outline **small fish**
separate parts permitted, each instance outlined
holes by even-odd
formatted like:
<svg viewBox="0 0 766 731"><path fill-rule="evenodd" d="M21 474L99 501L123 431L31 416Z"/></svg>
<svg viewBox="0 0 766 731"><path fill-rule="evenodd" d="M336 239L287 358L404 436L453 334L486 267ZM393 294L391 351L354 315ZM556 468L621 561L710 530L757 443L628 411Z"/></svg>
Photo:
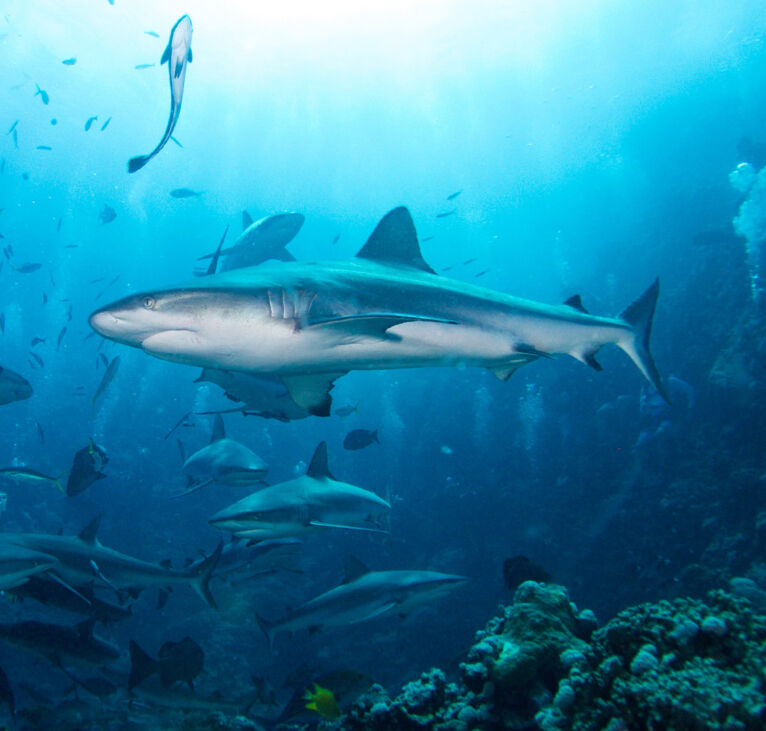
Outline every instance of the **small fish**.
<svg viewBox="0 0 766 731"><path fill-rule="evenodd" d="M181 142L178 139L171 135L170 138L175 144L181 148L183 148L183 146Z"/></svg>
<svg viewBox="0 0 766 731"><path fill-rule="evenodd" d="M52 147L51 146L43 145L39 145L35 148L39 150L51 151L52 149Z"/></svg>
<svg viewBox="0 0 766 731"><path fill-rule="evenodd" d="M109 286L110 286L114 285L120 278L121 276L122 275L118 274L111 280L110 279Z"/></svg>
<svg viewBox="0 0 766 731"><path fill-rule="evenodd" d="M120 366L120 357L116 356L109 364L105 372L98 388L91 400L94 410L97 401L113 380Z"/></svg>
<svg viewBox="0 0 766 731"><path fill-rule="evenodd" d="M72 319L72 305L70 304L68 308L66 316L67 322L70 322Z"/></svg>
<svg viewBox="0 0 766 731"><path fill-rule="evenodd" d="M453 449L449 446L445 444L442 444L440 448L440 452L445 455L452 455L453 453Z"/></svg>
<svg viewBox="0 0 766 731"><path fill-rule="evenodd" d="M95 121L99 118L96 116L90 116L85 123L84 128L86 132L90 129L94 121Z"/></svg>
<svg viewBox="0 0 766 731"><path fill-rule="evenodd" d="M41 425L40 425L39 421L36 421L37 431L42 445L46 444L45 443L45 437L44 432Z"/></svg>
<svg viewBox="0 0 766 731"><path fill-rule="evenodd" d="M12 133L16 128L18 124L19 120L18 119L14 121L14 122L9 129L6 134L8 135Z"/></svg>
<svg viewBox="0 0 766 731"><path fill-rule="evenodd" d="M428 236L421 239L421 243L427 242L433 239L435 237L433 236Z"/></svg>
<svg viewBox="0 0 766 731"><path fill-rule="evenodd" d="M144 64L139 64L134 67L135 70L141 70L151 68L155 66L155 64L153 63L142 63Z"/></svg>
<svg viewBox="0 0 766 731"><path fill-rule="evenodd" d="M332 691L319 685L315 682L313 685L313 690L307 690L302 699L308 701L305 705L306 709L315 711L322 719L336 719L340 717L341 713L336 699Z"/></svg>
<svg viewBox="0 0 766 731"><path fill-rule="evenodd" d="M45 338L35 337L31 340L30 345L30 347L34 347L39 344L47 342Z"/></svg>
<svg viewBox="0 0 766 731"><path fill-rule="evenodd" d="M178 188L170 191L170 196L179 199L194 197L198 197L202 195L202 192L195 191L188 188Z"/></svg>
<svg viewBox="0 0 766 731"><path fill-rule="evenodd" d="M476 258L469 258L462 263L463 266L465 266L474 262L478 259Z"/></svg>
<svg viewBox="0 0 766 731"><path fill-rule="evenodd" d="M145 33L145 34L155 38L159 38L160 36L157 32L149 30L143 32Z"/></svg>
<svg viewBox="0 0 766 731"><path fill-rule="evenodd" d="M61 217L58 219L57 228L57 233L60 232L62 225L63 221L63 217Z"/></svg>
<svg viewBox="0 0 766 731"><path fill-rule="evenodd" d="M374 443L379 443L378 434L378 430L355 429L348 433L345 438L343 444L344 448L348 450L357 450L362 449Z"/></svg>
<svg viewBox="0 0 766 731"><path fill-rule="evenodd" d="M3 248L3 253L8 261L9 260L13 254L13 250L11 245L7 245L9 246Z"/></svg>
<svg viewBox="0 0 766 731"><path fill-rule="evenodd" d="M109 223L113 221L117 217L117 213L112 207L107 204L106 203L99 214L99 221L104 225Z"/></svg>
<svg viewBox="0 0 766 731"><path fill-rule="evenodd" d="M451 210L443 212L440 213L435 216L438 218L445 218L455 214L457 211L457 209L451 209Z"/></svg>
<svg viewBox="0 0 766 731"><path fill-rule="evenodd" d="M64 326L60 332L57 338L57 342L56 349L58 351L66 334L67 330L67 326Z"/></svg>
<svg viewBox="0 0 766 731"><path fill-rule="evenodd" d="M40 269L42 265L41 263L28 262L23 264L19 267L14 267L18 273L25 274L32 273Z"/></svg>
<svg viewBox="0 0 766 731"><path fill-rule="evenodd" d="M109 362L105 354L103 353L99 353L99 357L100 361L103 365L104 368L108 368Z"/></svg>
<svg viewBox="0 0 766 731"><path fill-rule="evenodd" d="M100 277L89 281L90 284L95 284L104 281L105 277Z"/></svg>
<svg viewBox="0 0 766 731"><path fill-rule="evenodd" d="M57 477L48 476L36 470L23 467L9 467L0 469L0 480L8 481L21 486L36 486L46 483L52 483L63 493L64 489L61 483L62 474Z"/></svg>
<svg viewBox="0 0 766 731"><path fill-rule="evenodd" d="M1 313L0 314L0 333L4 334L5 326L5 313L3 312Z"/></svg>
<svg viewBox="0 0 766 731"><path fill-rule="evenodd" d="M65 245L64 248L69 249L79 248L79 245L75 244L67 244L69 245Z"/></svg>
<svg viewBox="0 0 766 731"><path fill-rule="evenodd" d="M333 245L338 243L339 240L341 235L340 233L339 233L335 235L332 241L332 243Z"/></svg>
<svg viewBox="0 0 766 731"><path fill-rule="evenodd" d="M77 60L76 57L72 57L61 61L63 65L65 65L70 66L75 65Z"/></svg>
<svg viewBox="0 0 766 731"><path fill-rule="evenodd" d="M30 352L30 356L38 363L39 367L43 368L45 365L43 360L40 356L33 352Z"/></svg>
<svg viewBox="0 0 766 731"><path fill-rule="evenodd" d="M475 275L476 278L484 276L486 274L491 271L490 269L486 269L481 271L476 274Z"/></svg>
<svg viewBox="0 0 766 731"><path fill-rule="evenodd" d="M443 268L442 271L445 272L452 270L454 267L454 265L450 265L448 266Z"/></svg>
<svg viewBox="0 0 766 731"><path fill-rule="evenodd" d="M462 189L448 195L446 199L449 201L451 201L455 199L459 196L461 195L462 191Z"/></svg>
<svg viewBox="0 0 766 731"><path fill-rule="evenodd" d="M101 127L101 131L103 132L106 129L110 122L112 118L111 115L104 123Z"/></svg>
<svg viewBox="0 0 766 731"><path fill-rule="evenodd" d="M51 118L50 123L52 126L56 126L57 124L58 123L56 118Z"/></svg>
<svg viewBox="0 0 766 731"><path fill-rule="evenodd" d="M7 159L3 158L0 161L0 175L5 173L4 172L6 164L6 160Z"/></svg>
<svg viewBox="0 0 766 731"><path fill-rule="evenodd" d="M343 417L349 416L353 413L359 413L358 407L360 402L356 402L355 404L350 404L337 408L334 413L338 416Z"/></svg>
<svg viewBox="0 0 766 731"><path fill-rule="evenodd" d="M44 105L49 105L49 96L47 92L39 87L36 83L37 92L33 96L40 96L42 101Z"/></svg>

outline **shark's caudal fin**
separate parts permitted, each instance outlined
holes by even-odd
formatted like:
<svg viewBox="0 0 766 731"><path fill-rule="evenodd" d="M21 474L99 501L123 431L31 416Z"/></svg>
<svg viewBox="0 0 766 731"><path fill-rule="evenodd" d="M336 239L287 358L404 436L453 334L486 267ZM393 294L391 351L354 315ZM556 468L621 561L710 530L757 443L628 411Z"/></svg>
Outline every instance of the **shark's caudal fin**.
<svg viewBox="0 0 766 731"><path fill-rule="evenodd" d="M266 638L268 643L269 649L271 649L273 645L273 640L275 632L274 627L275 623L267 621L256 612L255 614L256 622Z"/></svg>
<svg viewBox="0 0 766 731"><path fill-rule="evenodd" d="M657 368L652 357L650 349L650 340L653 318L659 293L659 279L656 279L641 296L620 313L619 318L632 327L632 337L628 337L616 344L624 350L643 374L653 385L666 402L670 401Z"/></svg>
<svg viewBox="0 0 766 731"><path fill-rule="evenodd" d="M130 656L130 672L128 684L128 690L132 690L153 674L159 670L159 663L152 658L132 639L129 646Z"/></svg>
<svg viewBox="0 0 766 731"><path fill-rule="evenodd" d="M152 155L143 155L131 158L128 162L128 174L133 173L139 170L145 166L149 161L152 157Z"/></svg>
<svg viewBox="0 0 766 731"><path fill-rule="evenodd" d="M217 604L209 588L209 582L212 577L223 549L223 542L220 542L214 553L190 570L189 578L192 586L212 609L217 609Z"/></svg>

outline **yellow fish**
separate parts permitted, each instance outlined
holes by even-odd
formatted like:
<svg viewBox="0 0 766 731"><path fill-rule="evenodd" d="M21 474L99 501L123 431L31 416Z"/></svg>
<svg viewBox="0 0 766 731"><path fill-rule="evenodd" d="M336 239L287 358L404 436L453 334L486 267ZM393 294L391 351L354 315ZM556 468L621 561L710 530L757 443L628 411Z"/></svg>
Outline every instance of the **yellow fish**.
<svg viewBox="0 0 766 731"><path fill-rule="evenodd" d="M331 690L322 687L313 682L314 690L307 690L304 696L304 700L310 701L304 706L308 709L317 712L322 718L329 719L335 719L340 717L341 713L334 695Z"/></svg>

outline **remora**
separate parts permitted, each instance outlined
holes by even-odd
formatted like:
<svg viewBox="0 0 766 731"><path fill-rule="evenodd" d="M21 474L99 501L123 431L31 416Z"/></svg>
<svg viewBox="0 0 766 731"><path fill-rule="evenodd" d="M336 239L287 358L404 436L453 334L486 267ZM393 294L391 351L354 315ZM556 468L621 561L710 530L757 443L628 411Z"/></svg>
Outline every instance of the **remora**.
<svg viewBox="0 0 766 731"><path fill-rule="evenodd" d="M663 385L648 346L659 287L657 280L615 319L588 314L577 295L562 305L545 305L436 275L422 257L410 211L400 206L387 214L353 260L333 262L276 262L218 274L184 285L127 297L92 313L89 324L101 335L170 361L206 367L280 374L296 403L317 415L330 415L332 381L350 370L465 365L484 366L504 380L527 362L566 353L600 371L595 355L604 345L615 344L626 352L643 374L665 398Z"/></svg>
<svg viewBox="0 0 766 731"><path fill-rule="evenodd" d="M0 547L16 546L53 557L57 562L48 572L71 586L75 586L92 583L117 590L142 589L149 587L166 587L172 584L184 583L191 585L210 606L215 608L216 604L208 586L222 549L220 544L213 554L191 570L179 571L135 558L101 545L96 536L99 522L97 517L78 536L67 536L43 534L8 533L0 535Z"/></svg>

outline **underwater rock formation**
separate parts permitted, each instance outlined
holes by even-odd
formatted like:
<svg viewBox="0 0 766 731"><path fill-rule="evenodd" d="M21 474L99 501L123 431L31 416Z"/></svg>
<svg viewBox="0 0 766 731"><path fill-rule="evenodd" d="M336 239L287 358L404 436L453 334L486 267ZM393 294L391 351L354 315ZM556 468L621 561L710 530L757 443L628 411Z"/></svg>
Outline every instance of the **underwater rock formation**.
<svg viewBox="0 0 766 731"><path fill-rule="evenodd" d="M766 651L766 618L756 613L748 600L719 591L710 592L705 600L679 599L630 607L598 630L592 612L577 612L564 587L526 582L518 588L512 605L506 607L480 631L460 670L460 682L449 682L441 670L433 669L407 685L392 699L381 686L373 686L340 720L322 725L324 729L470 731L474 729L540 729L544 731L687 729L755 730L766 727L766 676L762 667Z"/></svg>

